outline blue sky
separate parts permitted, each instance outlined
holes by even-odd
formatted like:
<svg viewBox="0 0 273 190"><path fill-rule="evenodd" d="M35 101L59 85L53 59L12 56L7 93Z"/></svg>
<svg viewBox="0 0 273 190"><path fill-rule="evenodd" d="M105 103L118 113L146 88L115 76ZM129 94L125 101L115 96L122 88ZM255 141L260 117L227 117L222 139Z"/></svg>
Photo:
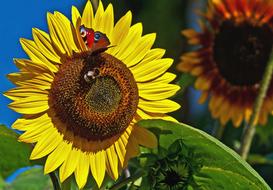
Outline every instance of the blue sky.
<svg viewBox="0 0 273 190"><path fill-rule="evenodd" d="M7 106L10 101L1 94L14 86L6 79L6 75L12 72L16 72L17 70L13 63L13 58L25 58L27 57L23 50L22 50L19 42L19 38L23 37L24 38L32 39L31 30L34 27L39 28L45 31L48 31L47 27L46 16L47 12L59 11L63 13L71 19L71 6L73 5L77 6L81 11L85 4L86 0L64 0L60 1L52 0L29 0L25 1L19 0L9 0L3 2L1 8L0 14L1 22L0 35L1 39L0 48L0 63L1 67L0 72L0 117L0 124L4 124L10 127L14 120L20 116L7 107Z"/></svg>

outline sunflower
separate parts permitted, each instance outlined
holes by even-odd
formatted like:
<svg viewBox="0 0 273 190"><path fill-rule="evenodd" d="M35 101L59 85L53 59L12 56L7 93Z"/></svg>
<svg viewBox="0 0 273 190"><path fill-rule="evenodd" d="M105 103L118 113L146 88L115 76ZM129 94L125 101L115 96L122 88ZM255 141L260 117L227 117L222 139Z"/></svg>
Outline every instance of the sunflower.
<svg viewBox="0 0 273 190"><path fill-rule="evenodd" d="M180 106L176 103L167 99L172 96L179 90L179 86L169 83L177 76L166 71L172 64L173 60L168 58L162 58L166 50L157 48L151 49L157 34L149 34L142 36L142 23L131 26L132 14L128 12L114 25L114 18L113 7L110 3L105 10L101 1L95 15L91 3L88 1L81 16L76 7L72 7L72 22L59 12L47 13L49 33L33 28L33 40L20 39L22 47L31 59L15 59L14 61L20 72L12 73L7 76L17 87L8 91L4 94L13 101L8 107L23 115L21 119L16 120L12 127L25 132L19 137L20 141L28 143L36 143L29 159L39 159L46 156L44 169L45 175L58 169L61 183L74 173L79 188L84 188L90 172L99 187L103 184L106 173L116 181L121 171L127 164L129 159L139 154L139 145L151 148L157 146L157 139L152 133L136 124L141 119L162 118L168 120L175 120L165 114L177 110ZM97 31L109 40L110 46L102 51L94 54L85 42L83 35L80 31L81 26Z"/></svg>
<svg viewBox="0 0 273 190"><path fill-rule="evenodd" d="M195 154L194 150L190 148L184 143L182 139L178 139L169 146L168 150L164 150L167 152L167 155L162 156L158 159L155 159L154 163L150 162L147 179L149 179L150 189L163 190L176 190L195 189L196 185L194 177L200 170L202 166L202 160ZM156 158L159 156L155 154Z"/></svg>
<svg viewBox="0 0 273 190"><path fill-rule="evenodd" d="M259 85L269 59L273 41L273 0L209 0L207 13L201 14L204 22L200 22L201 32L190 29L183 30L182 33L187 39L189 44L195 46L194 50L186 53L181 56L181 63L177 65L178 70L190 73L196 77L195 88L202 92L199 101L200 103L204 103L209 96L209 108L214 118L219 118L221 123L224 125L231 119L234 125L239 127L243 120L249 121L255 99L258 93ZM255 123L266 124L268 115L273 109L273 83L271 83L261 110L260 116L256 118Z"/></svg>

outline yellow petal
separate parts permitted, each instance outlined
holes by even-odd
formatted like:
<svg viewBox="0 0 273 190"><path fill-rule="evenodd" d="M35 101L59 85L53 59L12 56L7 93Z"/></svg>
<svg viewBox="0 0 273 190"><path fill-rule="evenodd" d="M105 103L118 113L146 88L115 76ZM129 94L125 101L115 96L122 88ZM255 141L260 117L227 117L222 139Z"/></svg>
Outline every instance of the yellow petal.
<svg viewBox="0 0 273 190"><path fill-rule="evenodd" d="M68 144L67 142L63 141L58 145L58 146L47 158L44 169L44 173L47 174L55 170L67 159L68 155L70 152L72 148L72 144L70 143Z"/></svg>
<svg viewBox="0 0 273 190"><path fill-rule="evenodd" d="M222 97L224 96L212 95L209 102L209 108L211 111L214 110L218 110L219 106L221 106L222 103L224 98Z"/></svg>
<svg viewBox="0 0 273 190"><path fill-rule="evenodd" d="M136 139L139 145L140 144L144 146L149 148L153 148L157 147L158 142L156 137L153 133L146 129L141 127L135 126L133 130L134 130L134 136Z"/></svg>
<svg viewBox="0 0 273 190"><path fill-rule="evenodd" d="M72 148L72 149L69 153L67 157L64 161L64 162L61 166L59 171L60 181L61 183L71 175L75 170L78 164L79 158L82 153L81 151L74 148Z"/></svg>
<svg viewBox="0 0 273 190"><path fill-rule="evenodd" d="M126 58L130 54L133 52L137 45L137 42L141 39L142 31L142 24L140 23L138 23L134 25L129 29L129 32L125 39L119 44L119 51L116 56L118 59L122 60Z"/></svg>
<svg viewBox="0 0 273 190"><path fill-rule="evenodd" d="M94 16L92 5L90 0L88 0L84 9L82 17L82 23L85 27L89 28L93 28Z"/></svg>
<svg viewBox="0 0 273 190"><path fill-rule="evenodd" d="M180 58L182 63L183 62L190 62L188 63L196 65L201 63L203 58L201 57L199 56L201 55L196 54L198 55L194 55L185 53L186 54L183 54ZM195 53L193 52L188 52L191 53Z"/></svg>
<svg viewBox="0 0 273 190"><path fill-rule="evenodd" d="M80 153L79 161L75 171L75 175L76 181L80 189L82 189L85 185L86 184L89 172L89 158L87 154L86 153L82 153L81 155Z"/></svg>
<svg viewBox="0 0 273 190"><path fill-rule="evenodd" d="M90 157L90 162L91 172L94 178L97 183L98 187L100 187L104 179L106 168L106 160L105 155L106 157L104 150L102 151L100 151L95 154L91 154Z"/></svg>
<svg viewBox="0 0 273 190"><path fill-rule="evenodd" d="M137 83L139 91L139 96L145 99L150 100L160 100L168 98L176 94L176 93L180 88L178 85L162 83L155 85L152 83L147 83L149 84L143 83Z"/></svg>
<svg viewBox="0 0 273 190"><path fill-rule="evenodd" d="M244 119L243 114L242 107L240 106L234 106L233 108L232 117L232 121L235 127L239 127L243 120ZM246 117L245 120L246 118L246 122L248 121Z"/></svg>
<svg viewBox="0 0 273 190"><path fill-rule="evenodd" d="M34 41L29 40L21 38L20 41L21 45L24 50L28 55L32 61L37 63L46 64L53 72L57 71L57 67L52 64L40 51L40 50L37 46Z"/></svg>
<svg viewBox="0 0 273 190"><path fill-rule="evenodd" d="M154 33L143 36L138 42L134 42L136 43L136 48L132 48L132 52L124 59L122 61L129 67L130 67L137 64L139 62L140 62L149 51L154 43L156 36L156 34Z"/></svg>
<svg viewBox="0 0 273 190"><path fill-rule="evenodd" d="M26 62L25 64L24 60L28 61L32 61L31 60L23 59L18 59L14 58L13 61L17 68L22 72L28 71L26 67Z"/></svg>
<svg viewBox="0 0 273 190"><path fill-rule="evenodd" d="M125 154L126 154L125 147L123 144L123 143L120 139L116 141L115 144L115 149L117 153L121 166L122 167L123 167Z"/></svg>
<svg viewBox="0 0 273 190"><path fill-rule="evenodd" d="M126 144L127 146L129 136L125 133L127 132L124 132L124 133L120 138L121 141L124 146L126 147Z"/></svg>
<svg viewBox="0 0 273 190"><path fill-rule="evenodd" d="M49 133L52 128L51 129L50 123L46 122L48 121L44 121L38 124L37 123L37 128L36 126L34 127L28 128L26 132L19 136L18 140L22 142L31 143L33 143L39 141L45 135Z"/></svg>
<svg viewBox="0 0 273 190"><path fill-rule="evenodd" d="M62 137L55 128L54 129L52 125L52 130L49 131L47 135L43 136L43 138L39 140L37 144L35 146L31 154L30 159L38 159L43 157L47 155L53 151L60 143L62 141Z"/></svg>
<svg viewBox="0 0 273 190"><path fill-rule="evenodd" d="M61 25L60 27L58 22L57 22L55 17L50 13L48 13L47 15L48 29L49 27L50 36L52 40L52 42L59 51L62 54L66 54L71 55L72 52L71 51L67 45L65 39L65 37L63 29L61 29Z"/></svg>
<svg viewBox="0 0 273 190"><path fill-rule="evenodd" d="M24 114L34 114L41 113L49 109L48 101L48 97L49 96L40 94L38 97L37 95L35 96L29 97L16 100L8 105L13 110L19 113Z"/></svg>
<svg viewBox="0 0 273 190"><path fill-rule="evenodd" d="M50 68L50 65L47 65L41 62L40 63L34 62L30 60L26 59L15 59L13 60L16 65L22 72L27 71L31 73L40 74L38 73L43 73L45 72L50 73L54 72L55 69L54 68ZM56 69L58 69L57 66Z"/></svg>
<svg viewBox="0 0 273 190"><path fill-rule="evenodd" d="M74 26L75 28L76 26L77 20L82 17L80 15L80 14L78 10L75 6L72 6L71 14L72 16L72 22Z"/></svg>
<svg viewBox="0 0 273 190"><path fill-rule="evenodd" d="M141 64L145 65L146 64L147 64L152 61L159 59L161 59L164 55L166 51L166 50L158 48L154 48L156 49L150 49L147 54L146 54L141 62Z"/></svg>
<svg viewBox="0 0 273 190"><path fill-rule="evenodd" d="M142 119L161 119L174 122L179 122L174 118L165 114L157 113L153 113L145 112L140 109L137 109L137 115Z"/></svg>
<svg viewBox="0 0 273 190"><path fill-rule="evenodd" d="M220 121L222 125L222 126L226 125L227 122L231 117L232 112L231 111L232 107L229 101L225 101L222 105L220 110L218 111L223 114L220 115Z"/></svg>
<svg viewBox="0 0 273 190"><path fill-rule="evenodd" d="M51 76L47 75L43 74L44 75L40 75L33 78L33 79L22 81L19 80L15 81L17 85L25 86L30 88L34 87L32 88L37 88L42 90L46 90L51 88L51 83L53 80L54 79L49 77Z"/></svg>
<svg viewBox="0 0 273 190"><path fill-rule="evenodd" d="M100 23L96 24L96 26L95 30L100 31L103 33L104 33L109 37L113 30L114 26L114 16L113 7L111 3L110 3L103 14L101 18L101 19Z"/></svg>
<svg viewBox="0 0 273 190"><path fill-rule="evenodd" d="M12 124L12 128L15 129L23 131L32 129L35 130L39 128L40 128L41 125L45 126L50 123L52 122L50 117L46 113L42 115L34 118L22 118L18 119Z"/></svg>
<svg viewBox="0 0 273 190"><path fill-rule="evenodd" d="M66 43L69 49L69 51L73 50L72 55L73 53L74 52L79 52L79 51L74 41L74 39L73 35L72 30L74 30L74 28L71 23L69 19L61 13L56 11L55 13L54 11L54 16L59 24L58 25L60 26L63 33L63 35L65 38Z"/></svg>
<svg viewBox="0 0 273 190"><path fill-rule="evenodd" d="M119 50L119 45L126 37L129 31L131 25L132 17L132 13L129 11L118 21L114 27L114 28L111 35L109 37L111 44L112 45L114 45L114 47L108 49L107 52L111 54L111 55L115 55Z"/></svg>
<svg viewBox="0 0 273 190"><path fill-rule="evenodd" d="M199 100L198 101L199 105L200 104L206 103L205 102L207 99L209 95L209 92L207 91L203 91L200 96Z"/></svg>
<svg viewBox="0 0 273 190"><path fill-rule="evenodd" d="M107 149L106 152L107 157L106 159L108 164L107 171L110 172L109 174L115 181L118 177L118 159L117 154L115 150L114 145L113 145Z"/></svg>
<svg viewBox="0 0 273 190"><path fill-rule="evenodd" d="M150 101L144 100L140 98L138 107L143 110L146 111L157 113L168 113L176 110L180 108L180 105L177 103L173 101L167 99L163 100L155 101Z"/></svg>
<svg viewBox="0 0 273 190"><path fill-rule="evenodd" d="M135 80L138 82L143 82L151 80L161 75L172 65L173 61L173 60L169 58L165 58L163 59L155 60L146 64L140 63L130 69L134 75Z"/></svg>
<svg viewBox="0 0 273 190"><path fill-rule="evenodd" d="M192 68L191 73L193 76L198 76L202 74L205 70L204 66L202 65L200 66L196 66Z"/></svg>
<svg viewBox="0 0 273 190"><path fill-rule="evenodd" d="M194 87L200 90L208 90L210 88L212 81L212 80L203 75L199 76L196 80L194 85L196 86Z"/></svg>
<svg viewBox="0 0 273 190"><path fill-rule="evenodd" d="M137 84L141 87L148 86L153 86L167 84L173 81L176 77L176 75L172 73L167 72L165 73L159 77L156 78L156 79L143 83L139 83Z"/></svg>
<svg viewBox="0 0 273 190"><path fill-rule="evenodd" d="M41 53L48 59L54 62L59 63L60 63L60 56L56 54L56 53L52 45L51 45L52 43L48 34L43 31L36 28L35 27L32 31L33 35L34 42L35 42L37 46L40 50ZM54 66L50 65L50 68ZM52 68L52 72L53 70L55 68Z"/></svg>
<svg viewBox="0 0 273 190"><path fill-rule="evenodd" d="M228 99L224 99L220 104L219 107L214 107L218 110L217 111L214 116L217 118L221 116L221 114L226 114L227 109L228 111L229 105L229 100Z"/></svg>
<svg viewBox="0 0 273 190"><path fill-rule="evenodd" d="M43 96L47 96L48 95L48 91L45 91L40 89L32 88L28 88L19 87L12 89L4 93L5 96L12 100L17 100L23 98L29 97L36 96L40 94Z"/></svg>
<svg viewBox="0 0 273 190"><path fill-rule="evenodd" d="M189 38L194 37L196 37L200 34L198 33L193 29L186 29L182 31L182 34L187 37Z"/></svg>
<svg viewBox="0 0 273 190"><path fill-rule="evenodd" d="M36 76L38 75L35 73L31 73L27 71L26 72L10 73L7 75L7 78L15 84L18 85L16 84L20 84L20 82L25 81L27 81L31 79Z"/></svg>
<svg viewBox="0 0 273 190"><path fill-rule="evenodd" d="M92 25L93 25L93 29L96 31L97 31L101 28L103 20L101 19L103 19L104 9L103 5L101 1L99 1L98 9L97 10L95 16L94 21Z"/></svg>

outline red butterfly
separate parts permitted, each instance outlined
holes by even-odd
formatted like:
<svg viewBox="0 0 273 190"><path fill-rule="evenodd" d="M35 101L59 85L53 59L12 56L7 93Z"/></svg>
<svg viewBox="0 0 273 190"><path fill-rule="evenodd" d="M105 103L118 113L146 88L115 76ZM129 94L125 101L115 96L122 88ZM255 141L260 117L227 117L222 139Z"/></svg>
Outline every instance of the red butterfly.
<svg viewBox="0 0 273 190"><path fill-rule="evenodd" d="M83 39L88 48L91 50L92 54L95 54L103 52L107 50L109 45L110 45L110 42L106 34L102 33L98 31L94 31L92 28L88 28L83 25L81 26L80 27L80 32L81 36Z"/></svg>

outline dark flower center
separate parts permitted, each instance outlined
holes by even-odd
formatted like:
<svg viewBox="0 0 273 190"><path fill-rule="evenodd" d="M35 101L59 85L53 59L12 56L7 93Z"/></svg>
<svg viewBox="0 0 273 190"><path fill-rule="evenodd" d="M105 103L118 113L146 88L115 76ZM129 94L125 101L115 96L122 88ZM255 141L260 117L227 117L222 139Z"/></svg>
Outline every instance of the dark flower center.
<svg viewBox="0 0 273 190"><path fill-rule="evenodd" d="M269 60L270 53L272 48L273 38L273 33L268 25L256 26L252 24L245 22L240 23L236 23L232 21L224 21L221 25L219 31L216 33L213 50L214 52L214 60L217 66L220 73L229 83L233 85L244 86L254 85L260 82L264 73L266 65Z"/></svg>
<svg viewBox="0 0 273 190"><path fill-rule="evenodd" d="M85 98L86 101L90 107L90 109L95 110L102 113L104 112L106 113L110 113L114 111L118 106L120 102L121 98L121 93L118 85L116 81L111 77L98 77L98 78L94 80L93 84L91 85L90 89Z"/></svg>
<svg viewBox="0 0 273 190"><path fill-rule="evenodd" d="M97 55L91 55L82 54L69 60L65 60L56 74L50 90L49 101L51 107L54 113L54 117L58 119L61 123L55 125L62 134L64 134L64 139L74 143L75 139L80 138L90 141L101 141L118 136L130 125L136 111L138 103L138 91L136 83L132 74L123 62L106 53L102 53Z"/></svg>
<svg viewBox="0 0 273 190"><path fill-rule="evenodd" d="M168 170L166 173L165 180L164 178L164 183L165 183L169 186L171 187L174 186L178 185L180 182L184 182L183 178L175 171L173 170Z"/></svg>

